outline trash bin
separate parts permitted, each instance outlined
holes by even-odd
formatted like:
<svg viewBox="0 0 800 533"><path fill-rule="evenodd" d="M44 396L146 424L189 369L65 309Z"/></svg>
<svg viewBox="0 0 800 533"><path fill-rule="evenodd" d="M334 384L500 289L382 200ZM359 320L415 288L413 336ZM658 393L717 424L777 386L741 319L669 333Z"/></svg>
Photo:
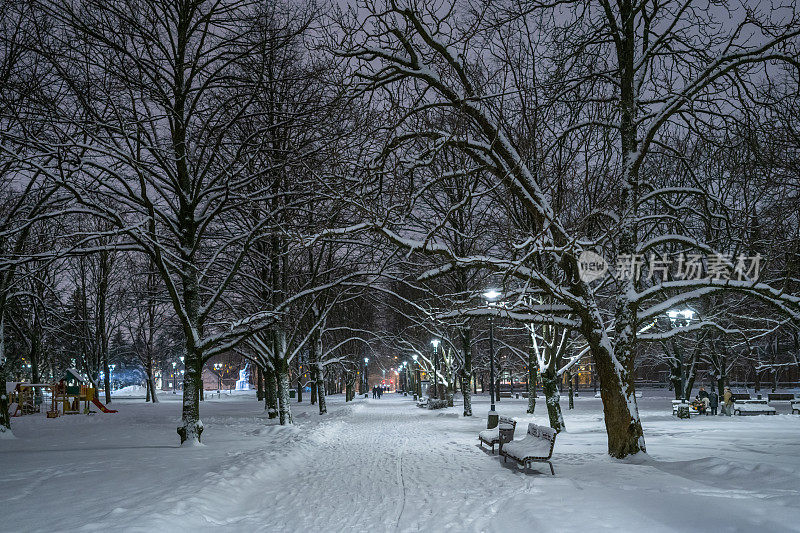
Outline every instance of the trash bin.
<svg viewBox="0 0 800 533"><path fill-rule="evenodd" d="M289 392L289 397L290 399L294 399L296 396L296 390L294 389L290 389Z"/></svg>
<svg viewBox="0 0 800 533"><path fill-rule="evenodd" d="M499 433L499 448L502 453L502 448L504 443L507 443L513 441L514 430L514 426L510 424L504 423L500 423L498 427Z"/></svg>
<svg viewBox="0 0 800 533"><path fill-rule="evenodd" d="M690 417L690 412L689 405L687 404L680 404L677 408L677 417L683 419L689 419Z"/></svg>

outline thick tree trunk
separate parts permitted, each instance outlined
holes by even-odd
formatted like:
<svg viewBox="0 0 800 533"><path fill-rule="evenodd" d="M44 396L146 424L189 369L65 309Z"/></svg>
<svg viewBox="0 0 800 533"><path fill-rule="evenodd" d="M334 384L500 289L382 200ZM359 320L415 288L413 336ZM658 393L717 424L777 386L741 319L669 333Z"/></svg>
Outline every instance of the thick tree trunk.
<svg viewBox="0 0 800 533"><path fill-rule="evenodd" d="M201 436L203 429L203 425L199 415L199 407L198 374L201 363L201 355L191 347L186 346L185 351L185 372L183 382L183 395L181 424L177 430L180 437L181 445L197 445L201 443Z"/></svg>
<svg viewBox="0 0 800 533"><path fill-rule="evenodd" d="M151 393L151 400L154 404L159 402L157 395L157 392L155 384L155 379L153 374L152 371L149 377L148 376L148 381Z"/></svg>
<svg viewBox="0 0 800 533"><path fill-rule="evenodd" d="M257 378L257 401L260 402L264 400L264 391L263 374L262 370L260 366L256 366Z"/></svg>
<svg viewBox="0 0 800 533"><path fill-rule="evenodd" d="M289 400L290 398L289 392L290 388L289 366L285 359L279 358L277 362L278 364L276 371L277 377L278 401L279 419L280 425L288 425L293 423Z"/></svg>
<svg viewBox="0 0 800 533"><path fill-rule="evenodd" d="M265 395L264 394L265 404L265 410L267 411L269 419L273 419L278 417L278 401L276 377L276 373L271 366L267 365L264 369Z"/></svg>
<svg viewBox="0 0 800 533"><path fill-rule="evenodd" d="M322 367L317 364L315 374L316 372L316 386L317 396L319 404L319 414L322 415L327 413L326 395L326 389L324 377L324 371ZM313 386L311 390L314 390Z"/></svg>
<svg viewBox="0 0 800 533"><path fill-rule="evenodd" d="M538 359L533 350L530 351L528 363L528 404L526 412L529 414L534 414L536 403L536 385L538 378Z"/></svg>
<svg viewBox="0 0 800 533"><path fill-rule="evenodd" d="M6 357L5 346L4 313L0 312L0 439L5 438L13 437L9 412L9 398L6 390L7 370L8 361Z"/></svg>
<svg viewBox="0 0 800 533"><path fill-rule="evenodd" d="M557 385L558 378L557 379L554 363L542 374L542 383L549 420L550 425L557 433L566 429L561 410L559 399L559 393Z"/></svg>
<svg viewBox="0 0 800 533"><path fill-rule="evenodd" d="M571 372L569 374L569 395L568 406L569 410L574 409L574 378Z"/></svg>
<svg viewBox="0 0 800 533"><path fill-rule="evenodd" d="M318 379L316 367L315 363L311 363L310 367L311 369L310 375L311 379L312 386L310 388L310 404L315 405L317 401L317 392L318 388L317 383Z"/></svg>

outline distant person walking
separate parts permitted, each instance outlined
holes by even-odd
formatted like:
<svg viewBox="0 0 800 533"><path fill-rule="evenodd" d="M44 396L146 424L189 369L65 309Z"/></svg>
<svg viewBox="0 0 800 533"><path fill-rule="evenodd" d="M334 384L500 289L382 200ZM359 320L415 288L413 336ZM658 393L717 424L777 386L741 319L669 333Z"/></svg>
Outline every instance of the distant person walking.
<svg viewBox="0 0 800 533"><path fill-rule="evenodd" d="M717 415L719 402L719 397L717 393L712 389L708 397L709 403L710 415Z"/></svg>
<svg viewBox="0 0 800 533"><path fill-rule="evenodd" d="M723 397L723 411L726 416L731 416L732 414L733 403L734 403L733 395L729 387L725 387Z"/></svg>
<svg viewBox="0 0 800 533"><path fill-rule="evenodd" d="M382 397L383 389L382 387L378 387L377 391L378 397L379 400Z"/></svg>
<svg viewBox="0 0 800 533"><path fill-rule="evenodd" d="M378 390L376 386L374 386L372 390L372 395L373 399L377 399L378 397Z"/></svg>

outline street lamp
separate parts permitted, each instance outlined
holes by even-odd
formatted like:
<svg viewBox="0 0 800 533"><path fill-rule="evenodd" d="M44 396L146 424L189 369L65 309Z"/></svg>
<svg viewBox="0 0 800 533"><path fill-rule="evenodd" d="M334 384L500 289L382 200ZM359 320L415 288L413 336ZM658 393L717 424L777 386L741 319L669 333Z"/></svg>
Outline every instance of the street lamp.
<svg viewBox="0 0 800 533"><path fill-rule="evenodd" d="M418 361L418 354L412 354L412 358L415 364L416 362L415 373L415 390L417 398L421 399L421 380L420 365Z"/></svg>
<svg viewBox="0 0 800 533"><path fill-rule="evenodd" d="M213 365L216 372L216 373L218 377L218 391L220 395L221 393L221 370L223 366L222 363L216 363Z"/></svg>
<svg viewBox="0 0 800 533"><path fill-rule="evenodd" d="M177 380L177 372L176 370L177 364L174 360L172 363L173 371L173 394L176 394Z"/></svg>
<svg viewBox="0 0 800 533"><path fill-rule="evenodd" d="M495 428L499 420L495 410L495 370L494 361L493 332L493 316L489 314L489 319L490 333L489 337L490 365L490 395L491 399L490 408L487 424L488 429ZM493 305L502 294L492 288L483 294L483 296L489 306Z"/></svg>
<svg viewBox="0 0 800 533"><path fill-rule="evenodd" d="M110 364L109 367L109 385L112 389L113 391L113 373L115 369L116 365L114 364Z"/></svg>
<svg viewBox="0 0 800 533"><path fill-rule="evenodd" d="M369 358L365 356L364 361L364 388L362 392L365 394L368 394L368 366Z"/></svg>
<svg viewBox="0 0 800 533"><path fill-rule="evenodd" d="M434 381L434 397L438 400L438 377L437 373L438 367L438 348L440 341L437 339L432 339L431 343L433 347L434 357L433 367Z"/></svg>

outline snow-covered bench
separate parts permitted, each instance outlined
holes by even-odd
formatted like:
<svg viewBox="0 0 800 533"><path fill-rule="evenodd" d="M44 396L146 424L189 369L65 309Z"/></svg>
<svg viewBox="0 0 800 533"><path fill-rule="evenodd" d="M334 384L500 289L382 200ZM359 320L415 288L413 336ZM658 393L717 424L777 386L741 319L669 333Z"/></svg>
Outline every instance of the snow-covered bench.
<svg viewBox="0 0 800 533"><path fill-rule="evenodd" d="M755 415L762 415L760 414L772 415L776 415L776 409L768 404L768 400L740 400L734 402L733 409L733 414L738 416Z"/></svg>
<svg viewBox="0 0 800 533"><path fill-rule="evenodd" d="M552 456L556 435L555 430L549 427L539 426L533 423L529 423L527 433L522 439L516 440L503 445L500 452L504 457L504 463L509 457L521 464L527 469L532 462L542 462L547 463L550 467L552 476L554 473L554 469L550 460Z"/></svg>
<svg viewBox="0 0 800 533"><path fill-rule="evenodd" d="M491 446L492 452L494 454L494 445L500 445L502 451L502 444L500 438L500 427L509 428L510 426L511 439L513 439L513 435L516 425L516 420L509 417L500 416L498 426L494 428L481 431L478 436L480 447L484 444Z"/></svg>
<svg viewBox="0 0 800 533"><path fill-rule="evenodd" d="M796 400L791 402L792 414L800 414L800 400Z"/></svg>
<svg viewBox="0 0 800 533"><path fill-rule="evenodd" d="M690 416L694 416L698 415L698 411L695 405L691 403L680 400L672 400L672 412L673 416L678 416L678 410L679 406L684 406L688 407L689 413Z"/></svg>

